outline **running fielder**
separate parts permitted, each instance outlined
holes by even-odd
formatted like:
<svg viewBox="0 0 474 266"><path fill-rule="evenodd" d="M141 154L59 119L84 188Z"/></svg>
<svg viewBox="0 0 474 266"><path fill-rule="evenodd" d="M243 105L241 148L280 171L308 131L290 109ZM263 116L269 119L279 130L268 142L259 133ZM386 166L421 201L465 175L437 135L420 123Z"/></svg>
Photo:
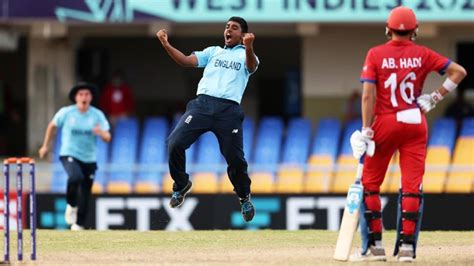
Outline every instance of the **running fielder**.
<svg viewBox="0 0 474 266"><path fill-rule="evenodd" d="M66 196L67 201L67 205L65 213L65 219L67 224L71 225L71 230L76 231L84 229L92 187L97 166L96 142L98 137L107 142L111 141L110 127L103 112L96 108L91 106L91 102L97 93L96 85L84 83L79 83L70 90L69 98L74 104L62 108L56 113L46 129L44 141L39 151L40 158L44 158L49 150L49 144L54 138L57 128L61 129L61 137L60 160L68 176Z"/></svg>

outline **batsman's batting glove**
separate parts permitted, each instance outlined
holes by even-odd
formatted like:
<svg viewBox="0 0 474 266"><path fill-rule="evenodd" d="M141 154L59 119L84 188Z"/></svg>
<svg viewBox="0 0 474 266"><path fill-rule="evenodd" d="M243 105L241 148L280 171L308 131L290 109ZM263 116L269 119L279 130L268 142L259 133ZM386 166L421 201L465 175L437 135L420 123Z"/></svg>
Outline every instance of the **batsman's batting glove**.
<svg viewBox="0 0 474 266"><path fill-rule="evenodd" d="M364 154L364 153L371 157L372 156L374 155L375 149L375 142L371 139L373 139L374 131L370 128L363 128L362 131L356 130L351 136L350 141L353 153L353 155L358 161Z"/></svg>
<svg viewBox="0 0 474 266"><path fill-rule="evenodd" d="M427 113L437 106L435 105L443 99L443 96L437 91L435 91L430 94L424 94L418 97L417 99L417 103L421 110L425 113Z"/></svg>

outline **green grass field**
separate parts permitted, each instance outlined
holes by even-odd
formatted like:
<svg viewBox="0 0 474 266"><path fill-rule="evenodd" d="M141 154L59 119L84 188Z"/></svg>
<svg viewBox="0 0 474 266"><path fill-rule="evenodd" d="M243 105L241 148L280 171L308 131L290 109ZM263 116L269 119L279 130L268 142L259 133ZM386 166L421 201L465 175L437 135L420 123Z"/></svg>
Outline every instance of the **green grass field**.
<svg viewBox="0 0 474 266"><path fill-rule="evenodd" d="M175 264L184 265L227 265L231 264L258 265L345 265L342 263L333 261L332 256L337 234L336 232L312 230L290 231L265 230L259 231L202 231L180 232L154 231L145 232L129 231L82 231L78 232L64 231L40 230L38 234L38 261L34 264L45 265L128 265L132 264L139 265ZM459 264L470 265L474 264L474 232L422 232L420 239L421 243L418 252L417 264L430 265ZM384 244L390 254L393 250L394 232L385 232L384 237ZM25 240L24 247L25 257L29 257L29 231L25 231ZM11 252L12 262L16 261L16 243L13 230ZM392 264L396 261L390 255L388 262ZM359 245L358 237L355 244Z"/></svg>

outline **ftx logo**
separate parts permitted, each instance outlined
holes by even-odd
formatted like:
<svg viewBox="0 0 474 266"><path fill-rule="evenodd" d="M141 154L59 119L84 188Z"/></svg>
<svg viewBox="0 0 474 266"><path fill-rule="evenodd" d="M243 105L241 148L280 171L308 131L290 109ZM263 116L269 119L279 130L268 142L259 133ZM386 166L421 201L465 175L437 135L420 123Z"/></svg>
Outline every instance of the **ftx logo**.
<svg viewBox="0 0 474 266"><path fill-rule="evenodd" d="M238 228L245 228L251 230L255 230L261 228L269 227L271 224L271 214L280 212L280 199L275 197L267 197L263 198L253 198L252 201L256 209L256 213L252 221L248 222L248 223L244 221L240 211L231 213L231 226Z"/></svg>

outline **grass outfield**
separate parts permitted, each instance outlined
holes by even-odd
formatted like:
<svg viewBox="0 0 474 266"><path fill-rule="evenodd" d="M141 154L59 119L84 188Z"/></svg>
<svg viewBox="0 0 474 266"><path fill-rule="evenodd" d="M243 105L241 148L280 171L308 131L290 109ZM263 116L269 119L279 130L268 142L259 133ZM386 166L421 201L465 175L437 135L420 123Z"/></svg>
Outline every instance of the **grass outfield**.
<svg viewBox="0 0 474 266"><path fill-rule="evenodd" d="M231 264L266 265L345 265L333 261L332 256L337 234L337 232L313 230L289 231L268 230L254 231L201 231L179 232L155 231L144 232L132 231L83 231L79 232L63 231L41 230L38 233L38 261L34 264L45 265L55 264L60 265L127 265L131 264L140 265L174 264L187 265L227 265ZM440 232L422 232L420 238L421 244L418 249L417 264L431 265L436 264L474 264L474 232ZM384 243L389 254L393 251L394 232L386 232L384 236ZM12 262L16 261L16 235L12 230L11 249ZM24 240L24 256L29 258L29 231L24 231ZM394 262L393 256L389 256L389 262ZM356 239L358 245L360 240Z"/></svg>

